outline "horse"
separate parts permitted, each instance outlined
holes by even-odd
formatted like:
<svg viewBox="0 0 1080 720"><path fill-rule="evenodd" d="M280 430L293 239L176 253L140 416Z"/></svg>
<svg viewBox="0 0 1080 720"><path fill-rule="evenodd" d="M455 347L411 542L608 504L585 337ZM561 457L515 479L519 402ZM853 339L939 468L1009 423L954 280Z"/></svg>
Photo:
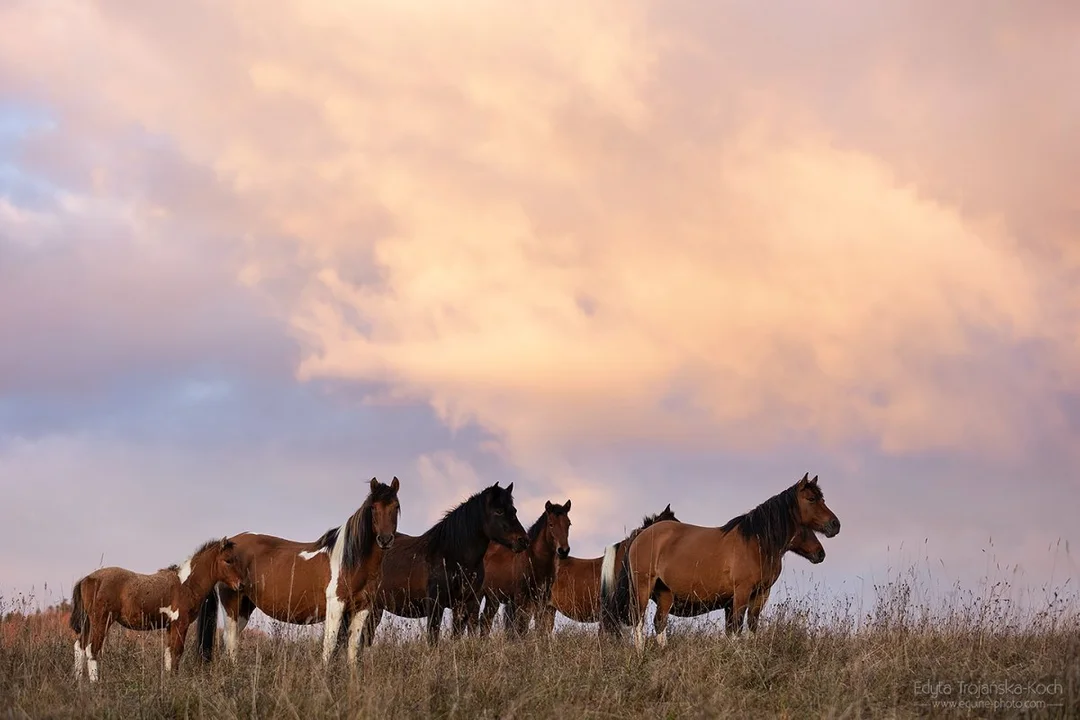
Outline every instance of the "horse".
<svg viewBox="0 0 1080 720"><path fill-rule="evenodd" d="M654 623L660 645L666 644L667 615L677 601L683 611L731 606L725 617L727 634L733 634L741 627L743 615L751 604L765 602L754 598L775 581L781 566L781 557L791 545L800 526L834 538L840 531L840 520L827 506L816 475L811 481L806 473L802 479L745 514L733 518L722 527L714 528L682 523L658 523L642 531L627 551L631 586L631 618L635 628L635 643L639 650L644 650L644 614L649 599L655 595L657 607Z"/></svg>
<svg viewBox="0 0 1080 720"><path fill-rule="evenodd" d="M82 678L84 662L91 684L99 680L99 660L107 634L113 621L131 630L146 631L165 629L169 632L163 661L167 673L179 667L188 628L204 600L219 582L235 589L241 588L242 577L235 563L235 545L226 538L206 542L180 565L173 565L151 574L143 574L119 567L101 568L80 579L72 589L72 609L69 624L77 636L74 646L76 678Z"/></svg>
<svg viewBox="0 0 1080 720"><path fill-rule="evenodd" d="M575 622L588 623L600 622L602 618L601 594L604 577L614 578L614 570L622 559L628 540L652 524L666 520L678 521L669 504L659 513L643 518L641 526L633 531L627 538L608 547L604 556L584 559L572 557L560 558L557 563L555 578L547 604L539 608L536 617L537 630L550 634L553 630L556 610Z"/></svg>
<svg viewBox="0 0 1080 720"><path fill-rule="evenodd" d="M394 546L385 556L381 584L377 592L375 605L362 636L364 644L371 645L384 611L401 617L427 620L427 637L430 645L438 643L444 610L451 609L453 618L452 631L455 638L468 629L475 631L474 621L478 613L485 575L484 558L492 541L519 553L524 551L530 541L518 518L512 497L513 483L503 488L496 482L445 513L442 519L419 537L398 533Z"/></svg>
<svg viewBox="0 0 1080 720"><path fill-rule="evenodd" d="M571 524L568 514L572 503L568 499L564 505L546 502L544 512L528 530L529 546L524 553L513 553L501 545L490 545L484 559L485 577L483 586L484 608L479 621L480 633L485 636L489 633L500 604L505 604L504 620L506 632L521 635L527 632L529 623L536 611L547 603L556 571L556 558L567 559L570 550L568 535Z"/></svg>
<svg viewBox="0 0 1080 720"><path fill-rule="evenodd" d="M236 545L237 564L245 578L242 592L219 585L216 595L208 596L200 613L200 650L204 660L211 661L219 604L225 608L225 650L231 661L236 660L240 634L256 608L271 618L291 624L309 624L324 623L323 660L328 663L343 643L348 643L348 660L356 661L360 645L358 639L372 605L374 588L378 586L385 553L394 546L400 508L398 497L400 482L395 476L388 486L372 477L369 493L362 505L341 526L331 528L316 541L304 543L261 534L242 533L230 538ZM346 625L348 634L339 635Z"/></svg>

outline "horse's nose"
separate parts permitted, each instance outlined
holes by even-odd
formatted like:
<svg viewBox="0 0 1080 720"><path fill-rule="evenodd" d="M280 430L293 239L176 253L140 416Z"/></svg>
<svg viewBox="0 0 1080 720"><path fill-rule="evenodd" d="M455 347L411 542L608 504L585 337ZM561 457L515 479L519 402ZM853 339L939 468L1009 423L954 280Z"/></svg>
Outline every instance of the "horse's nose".
<svg viewBox="0 0 1080 720"><path fill-rule="evenodd" d="M825 527L823 533L829 538L836 536L840 530L840 522L837 518L828 523Z"/></svg>
<svg viewBox="0 0 1080 720"><path fill-rule="evenodd" d="M393 535L379 535L376 540L377 543L380 549L387 550L391 548L394 542L395 536Z"/></svg>
<svg viewBox="0 0 1080 720"><path fill-rule="evenodd" d="M822 550L815 554L812 560L814 564L821 563L825 558L825 552L826 551Z"/></svg>
<svg viewBox="0 0 1080 720"><path fill-rule="evenodd" d="M525 550L527 546L528 542L525 537L520 537L515 540L514 547L515 551L519 552Z"/></svg>
<svg viewBox="0 0 1080 720"><path fill-rule="evenodd" d="M557 554L560 559L564 559L568 557L570 551L569 547L559 547L557 550Z"/></svg>

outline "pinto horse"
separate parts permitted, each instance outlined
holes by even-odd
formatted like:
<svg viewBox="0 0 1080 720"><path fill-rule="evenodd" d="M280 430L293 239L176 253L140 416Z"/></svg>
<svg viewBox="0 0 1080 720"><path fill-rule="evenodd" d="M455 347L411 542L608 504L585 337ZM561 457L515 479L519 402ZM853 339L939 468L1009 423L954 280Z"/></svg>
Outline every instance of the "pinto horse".
<svg viewBox="0 0 1080 720"><path fill-rule="evenodd" d="M631 619L635 626L635 643L640 651L644 649L644 617L648 600L655 595L657 606L654 624L660 645L665 645L667 616L675 603L685 612L731 607L725 614L727 632L732 635L741 627L742 617L751 604L765 602L757 599L758 594L772 585L780 571L782 555L792 546L800 527L823 533L827 537L834 537L840 531L840 520L826 505L816 475L811 481L807 474L795 484L719 528L704 527L683 523L658 523L642 532L627 551L631 586Z"/></svg>
<svg viewBox="0 0 1080 720"><path fill-rule="evenodd" d="M528 530L529 546L524 553L514 553L500 545L491 545L484 558L485 578L483 587L484 605L483 613L479 619L480 633L485 636L489 633L500 604L505 604L504 619L506 633L521 635L527 632L529 622L537 611L548 603L556 571L556 558L565 559L569 554L569 529L571 524L568 514L572 503L568 499L564 505L546 502L544 512Z"/></svg>
<svg viewBox="0 0 1080 720"><path fill-rule="evenodd" d="M98 661L108 632L113 621L131 630L144 631L167 629L168 639L164 655L164 664L167 672L178 666L183 652L187 630L204 600L219 582L235 589L241 586L242 578L235 564L233 543L226 538L205 542L181 566L173 565L152 574L142 574L118 567L101 568L80 579L73 587L70 626L77 635L75 643L75 677L81 678L85 662L90 683L99 681Z"/></svg>
<svg viewBox="0 0 1080 720"><path fill-rule="evenodd" d="M225 609L225 647L227 656L235 662L240 634L256 607L271 618L291 624L310 624L324 622L323 659L327 663L344 642L348 642L348 659L355 662L359 648L359 636L372 605L374 588L378 586L385 552L393 547L400 509L398 494L400 482L395 476L389 486L371 478L369 494L359 509L341 526L332 528L314 542L303 543L268 535L242 533L231 538L236 545L237 563L244 576L244 590L239 591L219 585L217 595L208 597L200 614L200 642L203 659L211 660L219 602ZM347 625L347 635L338 634Z"/></svg>
<svg viewBox="0 0 1080 720"><path fill-rule="evenodd" d="M452 609L454 637L461 635L468 626L472 626L478 613L485 575L484 557L493 541L518 553L524 551L528 544L528 537L517 516L512 497L513 483L503 489L496 483L473 495L446 513L440 521L419 537L398 533L394 546L385 556L381 584L377 592L375 605L363 634L363 642L370 645L384 610L399 617L427 619L427 639L432 646L438 642L444 609Z"/></svg>
<svg viewBox="0 0 1080 720"><path fill-rule="evenodd" d="M631 533L627 538L608 547L603 557L582 559L571 557L559 558L555 578L547 605L540 606L536 619L537 630L550 634L553 630L556 611L575 622L594 623L602 620L601 592L604 577L613 578L616 567L622 560L628 541L644 529L657 522L668 520L678 521L669 504L659 513L643 518L642 525Z"/></svg>

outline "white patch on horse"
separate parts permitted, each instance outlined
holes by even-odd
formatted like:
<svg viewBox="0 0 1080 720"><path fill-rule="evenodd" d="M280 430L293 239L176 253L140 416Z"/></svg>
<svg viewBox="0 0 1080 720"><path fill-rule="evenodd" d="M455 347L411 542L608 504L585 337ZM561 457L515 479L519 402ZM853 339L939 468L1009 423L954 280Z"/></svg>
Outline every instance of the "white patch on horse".
<svg viewBox="0 0 1080 720"><path fill-rule="evenodd" d="M298 554L301 559L308 560L312 559L316 557L320 554L323 554L328 552L327 548L323 547L318 550L314 551L303 551Z"/></svg>
<svg viewBox="0 0 1080 720"><path fill-rule="evenodd" d="M99 674L98 661L93 656L92 648L89 644L85 649L87 661L87 667L88 677L90 682L98 682L99 678Z"/></svg>
<svg viewBox="0 0 1080 720"><path fill-rule="evenodd" d="M179 571L179 579L182 584L190 577L192 570L191 563L193 559L189 557L182 565Z"/></svg>
<svg viewBox="0 0 1080 720"><path fill-rule="evenodd" d="M80 644L80 640L76 639L74 646L75 674L75 678L81 678L83 674L83 666L86 659L86 654Z"/></svg>
<svg viewBox="0 0 1080 720"><path fill-rule="evenodd" d="M169 606L159 608L159 612L166 616L171 621L176 621L179 617L179 610Z"/></svg>
<svg viewBox="0 0 1080 720"><path fill-rule="evenodd" d="M351 620L348 632L348 658L350 662L355 662L362 646L362 635L368 618L370 614L370 610L366 609L356 613Z"/></svg>
<svg viewBox="0 0 1080 720"><path fill-rule="evenodd" d="M323 656L324 662L329 662L334 650L344 611L344 603L338 596L337 590L343 558L344 547L346 543L347 524L343 524L340 528L332 551L329 558L330 572L330 578L325 591L326 603Z"/></svg>
<svg viewBox="0 0 1080 720"><path fill-rule="evenodd" d="M166 647L164 651L164 666L166 672L171 672L172 668L172 653L171 648Z"/></svg>
<svg viewBox="0 0 1080 720"><path fill-rule="evenodd" d="M658 644L661 648L665 647L667 643L667 628L665 627L657 636L657 640Z"/></svg>
<svg viewBox="0 0 1080 720"><path fill-rule="evenodd" d="M635 627L634 635L635 639L635 646L639 652L643 652L645 647L645 641L644 620L642 619Z"/></svg>

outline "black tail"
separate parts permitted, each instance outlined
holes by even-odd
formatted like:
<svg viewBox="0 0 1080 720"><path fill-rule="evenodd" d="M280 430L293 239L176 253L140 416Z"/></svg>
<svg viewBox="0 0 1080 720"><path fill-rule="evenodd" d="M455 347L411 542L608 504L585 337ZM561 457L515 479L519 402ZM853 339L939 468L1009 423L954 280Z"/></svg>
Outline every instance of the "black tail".
<svg viewBox="0 0 1080 720"><path fill-rule="evenodd" d="M214 587L206 597L201 605L197 621L198 629L199 652L202 660L209 663L212 659L214 644L217 632L217 620L219 604L218 595Z"/></svg>
<svg viewBox="0 0 1080 720"><path fill-rule="evenodd" d="M72 592L72 609L69 621L69 625L74 632L81 637L87 626L88 618L86 611L83 605L82 594L82 579L74 585Z"/></svg>
<svg viewBox="0 0 1080 720"><path fill-rule="evenodd" d="M610 612L617 621L627 625L633 624L630 616L631 594L630 579L631 575L630 560L630 553L628 549L624 554L618 572L617 578L610 603Z"/></svg>
<svg viewBox="0 0 1080 720"><path fill-rule="evenodd" d="M602 564L600 594L600 629L602 633L617 635L621 633L621 629L619 625L616 603L616 597L618 570L615 563L615 559L620 548L627 541L623 541L606 547Z"/></svg>

